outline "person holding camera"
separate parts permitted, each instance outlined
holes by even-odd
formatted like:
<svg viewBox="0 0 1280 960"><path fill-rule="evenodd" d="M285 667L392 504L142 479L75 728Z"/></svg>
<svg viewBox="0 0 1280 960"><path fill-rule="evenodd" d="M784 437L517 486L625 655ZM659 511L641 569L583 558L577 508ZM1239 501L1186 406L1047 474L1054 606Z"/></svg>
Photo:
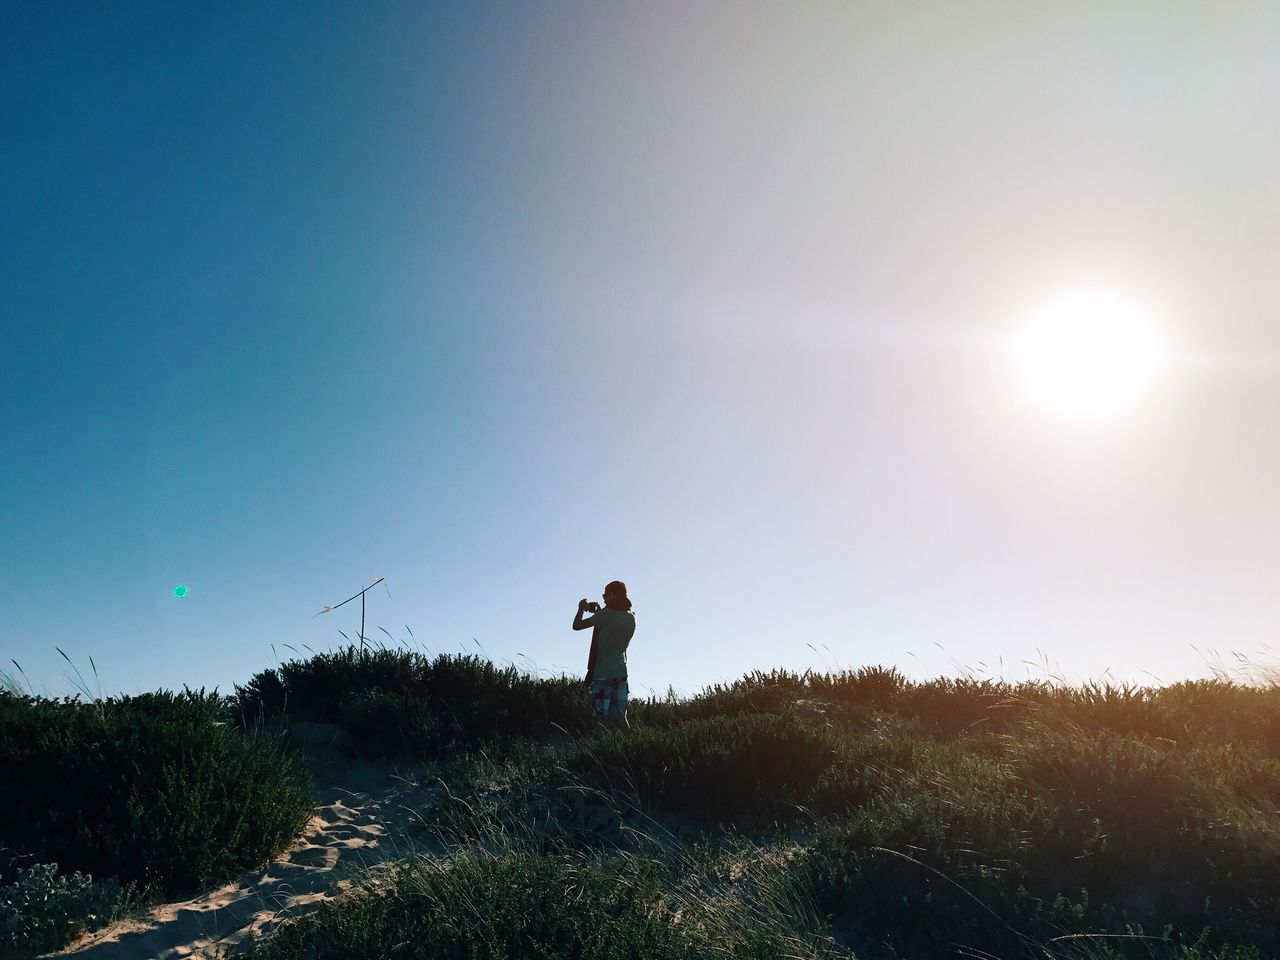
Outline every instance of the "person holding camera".
<svg viewBox="0 0 1280 960"><path fill-rule="evenodd" d="M635 618L625 584L621 581L611 581L603 592L604 607L582 598L572 625L575 631L591 627L593 631L585 683L591 690L593 716L603 721L629 727L626 714L628 697L626 652L635 630Z"/></svg>

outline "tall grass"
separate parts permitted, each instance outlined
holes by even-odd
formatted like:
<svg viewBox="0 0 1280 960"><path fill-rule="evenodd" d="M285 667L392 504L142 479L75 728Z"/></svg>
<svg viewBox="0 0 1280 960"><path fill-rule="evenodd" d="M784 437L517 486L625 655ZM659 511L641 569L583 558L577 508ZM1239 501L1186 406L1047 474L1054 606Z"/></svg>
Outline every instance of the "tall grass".
<svg viewBox="0 0 1280 960"><path fill-rule="evenodd" d="M852 955L826 934L811 893L789 873L790 854L738 840L714 846L659 843L634 830L630 847L584 848L555 824L543 831L530 821L509 820L464 802L434 826L447 849L441 858L413 853L388 871L366 876L349 894L319 912L289 924L253 944L250 958L264 959L374 957L512 960L527 958L598 960L705 960L718 957L752 960L852 960Z"/></svg>

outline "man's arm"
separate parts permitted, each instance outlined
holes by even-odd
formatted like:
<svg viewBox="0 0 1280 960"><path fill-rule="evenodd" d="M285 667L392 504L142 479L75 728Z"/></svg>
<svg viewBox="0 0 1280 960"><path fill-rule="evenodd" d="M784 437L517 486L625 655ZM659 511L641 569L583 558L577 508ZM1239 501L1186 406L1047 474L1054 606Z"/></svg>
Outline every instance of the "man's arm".
<svg viewBox="0 0 1280 960"><path fill-rule="evenodd" d="M574 630L581 630L593 625L595 614L584 619L584 614L588 602L584 599L580 603L572 625Z"/></svg>

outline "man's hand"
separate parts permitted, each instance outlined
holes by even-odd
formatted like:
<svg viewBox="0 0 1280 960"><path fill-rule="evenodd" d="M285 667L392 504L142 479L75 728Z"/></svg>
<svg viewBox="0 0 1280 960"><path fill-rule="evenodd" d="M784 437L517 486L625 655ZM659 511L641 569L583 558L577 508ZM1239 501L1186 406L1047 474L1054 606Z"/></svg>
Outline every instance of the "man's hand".
<svg viewBox="0 0 1280 960"><path fill-rule="evenodd" d="M579 604L579 612L585 612L589 605L589 601L584 597Z"/></svg>

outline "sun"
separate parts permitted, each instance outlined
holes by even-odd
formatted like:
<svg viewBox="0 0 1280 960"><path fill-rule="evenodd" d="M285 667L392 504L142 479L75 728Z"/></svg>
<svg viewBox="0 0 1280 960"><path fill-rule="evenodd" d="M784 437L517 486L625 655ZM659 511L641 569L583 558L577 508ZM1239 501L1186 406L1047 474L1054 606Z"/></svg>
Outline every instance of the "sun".
<svg viewBox="0 0 1280 960"><path fill-rule="evenodd" d="M1106 295L1079 295L1060 300L1036 317L1017 345L1018 361L1024 381L1033 397L1059 414L1077 417L1095 417L1115 413L1131 405L1151 384L1161 363L1161 345L1155 331L1143 311L1132 304Z"/></svg>

